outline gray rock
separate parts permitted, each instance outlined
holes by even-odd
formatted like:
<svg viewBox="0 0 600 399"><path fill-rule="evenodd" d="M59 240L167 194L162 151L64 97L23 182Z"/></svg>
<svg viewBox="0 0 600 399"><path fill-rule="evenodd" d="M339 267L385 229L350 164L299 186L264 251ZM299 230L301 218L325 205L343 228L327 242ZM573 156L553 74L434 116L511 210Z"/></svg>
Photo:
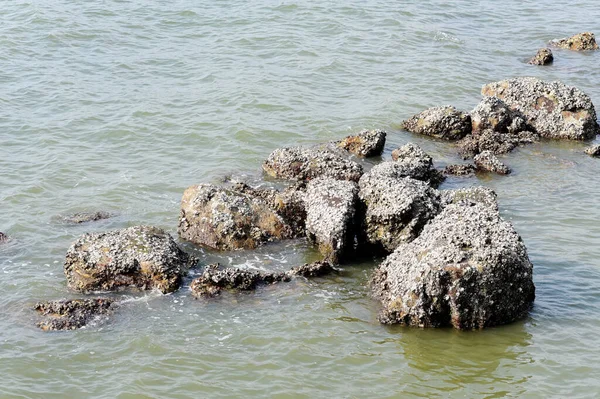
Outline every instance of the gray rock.
<svg viewBox="0 0 600 399"><path fill-rule="evenodd" d="M481 170L501 174L508 174L512 171L505 165L490 151L484 151L474 157L474 162L477 168Z"/></svg>
<svg viewBox="0 0 600 399"><path fill-rule="evenodd" d="M468 113L462 112L451 106L433 107L413 116L407 120L403 122L403 128L413 133L422 134L446 140L458 140L471 132L471 119Z"/></svg>
<svg viewBox="0 0 600 399"><path fill-rule="evenodd" d="M276 178L295 180L311 180L318 177L329 177L341 180L345 180L358 181L363 172L362 166L355 162L345 158L332 150L325 148L314 148L291 147L277 149L271 153L262 166L264 171L269 175Z"/></svg>
<svg viewBox="0 0 600 399"><path fill-rule="evenodd" d="M181 211L178 232L181 238L196 244L219 250L253 249L267 242L289 238L293 237L293 231L277 213L262 199L235 191L222 188L209 184L201 184L187 188L183 195L181 203Z"/></svg>
<svg viewBox="0 0 600 399"><path fill-rule="evenodd" d="M485 97L481 101L470 113L473 133L489 130L500 133L516 133L527 129L527 125L522 115L517 111L511 110L501 99L494 97Z"/></svg>
<svg viewBox="0 0 600 399"><path fill-rule="evenodd" d="M596 144L586 148L584 151L587 154L593 157L600 157L600 144ZM0 240L1 242L1 237Z"/></svg>
<svg viewBox="0 0 600 399"><path fill-rule="evenodd" d="M534 65L547 65L553 62L554 58L552 52L549 48L542 48L537 51L536 55L529 60L528 63Z"/></svg>
<svg viewBox="0 0 600 399"><path fill-rule="evenodd" d="M412 143L408 143L392 151L392 158L395 163L383 163L375 166L377 173L383 175L396 178L401 177L410 177L414 179L428 182L432 187L437 187L445 178L441 172L434 168L433 159L417 145Z"/></svg>
<svg viewBox="0 0 600 399"><path fill-rule="evenodd" d="M113 300L106 298L97 298L93 299L55 300L37 303L34 308L44 319L36 324L38 327L45 331L54 331L73 330L82 328L93 322L101 322L108 318L113 312L116 304Z"/></svg>
<svg viewBox="0 0 600 399"><path fill-rule="evenodd" d="M494 210L498 210L497 194L491 188L479 186L449 190L441 190L442 205L446 206L452 204L459 204L469 206L476 203L489 207Z"/></svg>
<svg viewBox="0 0 600 399"><path fill-rule="evenodd" d="M164 293L172 292L179 288L182 276L195 260L180 249L170 235L161 229L149 226L135 226L125 229L103 233L85 234L72 244L67 252L64 269L69 287L84 292L113 290L122 288L157 289Z"/></svg>
<svg viewBox="0 0 600 399"><path fill-rule="evenodd" d="M8 241L9 237L5 234L1 232L0 233L0 243L2 243Z"/></svg>
<svg viewBox="0 0 600 399"><path fill-rule="evenodd" d="M387 324L400 324L423 327L437 327L452 326L458 329L478 329L508 323L526 316L535 298L535 289L532 279L533 267L528 257L525 245L510 223L503 220L493 208L478 203L465 205L461 203L448 205L439 216L427 225L419 237L411 242L400 245L377 269L371 282L374 294L382 302L383 308L379 316L381 322Z"/></svg>
<svg viewBox="0 0 600 399"><path fill-rule="evenodd" d="M380 130L363 130L357 135L349 136L336 143L337 146L346 150L360 157L372 157L381 155L384 149L387 132Z"/></svg>
<svg viewBox="0 0 600 399"><path fill-rule="evenodd" d="M355 219L357 203L358 186L355 182L337 180L329 178L311 180L307 185L306 200L306 233L308 241L318 246L319 250L326 259L336 263L352 249L356 230L356 223Z"/></svg>
<svg viewBox="0 0 600 399"><path fill-rule="evenodd" d="M69 215L63 216L61 217L64 222L74 224L79 224L88 222L101 220L110 218L112 216L109 212L103 211L97 211L93 212L80 212Z"/></svg>
<svg viewBox="0 0 600 399"><path fill-rule="evenodd" d="M294 267L290 271L286 272L289 277L300 276L308 278L320 277L332 274L338 272L338 269L335 268L332 263L326 261L317 261L312 263Z"/></svg>
<svg viewBox="0 0 600 399"><path fill-rule="evenodd" d="M525 118L528 125L532 126L536 133L546 138L582 140L594 138L599 129L596 119L596 113L590 97L576 88L567 86L560 82L547 82L531 77L522 77L491 83L483 86L482 91L483 96L491 96L499 98L513 110L519 111Z"/></svg>
<svg viewBox="0 0 600 399"><path fill-rule="evenodd" d="M476 166L469 164L453 164L451 165L447 165L444 170L444 173L448 175L463 176L473 175L476 170Z"/></svg>
<svg viewBox="0 0 600 399"><path fill-rule="evenodd" d="M409 178L396 178L380 175L377 170L372 170L363 176L359 182L359 197L362 203L364 217L362 224L360 241L389 253L402 243L411 241L417 237L426 223L440 212L440 193L423 182Z"/></svg>
<svg viewBox="0 0 600 399"><path fill-rule="evenodd" d="M596 42L594 34L590 32L584 32L570 37L559 39L552 40L549 44L552 46L570 50L578 51L597 50L599 45Z"/></svg>
<svg viewBox="0 0 600 399"><path fill-rule="evenodd" d="M525 131L515 133L501 133L488 129L466 136L457 142L459 152L465 159L469 159L482 152L489 151L496 155L510 152L515 148L526 144L530 144L539 141L539 137L536 133Z"/></svg>

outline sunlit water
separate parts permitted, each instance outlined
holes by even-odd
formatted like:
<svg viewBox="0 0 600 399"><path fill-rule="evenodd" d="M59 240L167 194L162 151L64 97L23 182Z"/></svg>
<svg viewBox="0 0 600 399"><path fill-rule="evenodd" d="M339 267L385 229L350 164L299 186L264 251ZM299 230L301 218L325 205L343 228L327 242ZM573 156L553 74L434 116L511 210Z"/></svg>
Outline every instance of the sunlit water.
<svg viewBox="0 0 600 399"><path fill-rule="evenodd" d="M600 105L600 53L577 53L555 50L555 64L549 67L532 67L524 62L549 40L587 30L600 32L598 4L594 1L562 2L479 1L411 2L357 1L338 2L226 1L2 1L0 21L0 229L13 238L0 248L0 398L185 398L272 397L276 398L453 397L595 397L600 395L598 332L600 328L600 185L600 162L582 154L585 143L545 142L517 150L503 159L514 169L513 175L449 179L441 188L486 184L498 192L502 215L513 222L526 244L535 267L536 303L528 320L479 332L384 327L376 322L377 304L369 299L366 284L376 260L346 265L342 275L263 288L252 294L226 295L212 302L192 299L187 285L199 270L192 271L181 291L164 297L153 293L131 294L110 322L67 334L37 331L31 305L39 300L76 296L67 290L61 267L67 247L83 232L121 228L141 223L161 226L175 235L181 194L188 185L219 180L228 175L259 179L261 161L277 146L323 142L367 128L382 128L389 132L384 159L401 143L416 142L433 155L438 167L459 160L450 144L413 136L397 128L401 120L429 106L451 104L468 111L478 103L482 84L509 77L529 75L578 86ZM300 240L268 246L254 252L219 254L197 251L202 265L217 260L225 264L279 271L319 257ZM62 223L59 215L100 208L118 214L110 220L75 226Z"/></svg>

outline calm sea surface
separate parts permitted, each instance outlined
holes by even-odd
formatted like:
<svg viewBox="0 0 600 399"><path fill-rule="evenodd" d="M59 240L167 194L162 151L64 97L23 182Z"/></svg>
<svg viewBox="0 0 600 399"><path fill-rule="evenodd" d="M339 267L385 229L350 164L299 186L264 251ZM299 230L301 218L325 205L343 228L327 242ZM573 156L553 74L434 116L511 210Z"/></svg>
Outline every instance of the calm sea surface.
<svg viewBox="0 0 600 399"><path fill-rule="evenodd" d="M43 333L34 327L35 317L31 307L36 301L78 296L67 290L61 266L68 246L83 232L121 228L142 223L160 226L175 235L181 195L186 186L231 177L259 179L261 161L277 146L317 143L342 137L365 128L382 128L389 132L384 159L399 145L413 140L434 156L438 167L459 160L452 145L412 135L398 128L400 121L429 106L451 104L468 111L479 102L481 85L517 75L562 81L586 91L600 109L600 52L582 53L554 50L556 62L550 67L530 67L525 61L549 40L588 30L600 33L600 11L596 0L531 2L513 1L266 1L130 1L0 0L0 229L13 239L0 247L0 398L247 398L562 397L600 397L600 161L581 154L586 143L545 142L520 149L503 158L514 170L513 175L449 179L441 188L486 184L498 192L501 211L523 237L535 266L536 302L528 320L479 332L382 327L376 320L377 309L365 286L376 260L345 266L342 275L264 288L250 294L226 296L211 302L191 299L188 284L198 270L192 272L181 291L164 297L154 293L131 294L110 322L68 333ZM227 265L280 271L319 257L302 240L267 246L257 251L217 254L195 250L202 264L218 260ZM89 210L107 210L118 215L112 219L73 227L61 222L60 215Z"/></svg>

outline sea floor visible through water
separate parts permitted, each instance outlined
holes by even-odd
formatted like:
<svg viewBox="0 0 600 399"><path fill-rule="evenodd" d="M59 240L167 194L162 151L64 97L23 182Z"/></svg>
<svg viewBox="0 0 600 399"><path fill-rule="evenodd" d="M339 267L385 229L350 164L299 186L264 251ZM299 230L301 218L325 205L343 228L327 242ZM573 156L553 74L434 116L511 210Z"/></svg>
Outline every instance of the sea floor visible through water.
<svg viewBox="0 0 600 399"><path fill-rule="evenodd" d="M578 87L600 105L600 52L554 51L555 63L541 68L525 62L550 40L585 31L600 33L600 12L595 1L563 2L403 2L363 1L310 3L305 1L151 2L144 0L92 2L6 1L0 11L0 230L12 238L0 248L0 398L193 398L270 397L277 398L532 397L590 398L600 396L597 333L600 329L600 185L600 161L582 153L588 143L545 141L518 149L501 159L514 170L510 176L480 174L469 178L449 177L441 189L484 184L497 191L501 213L522 236L534 266L536 301L529 318L509 325L475 332L382 326L377 321L378 304L369 298L366 284L379 259L365 259L344 265L340 275L260 288L257 292L223 296L213 301L195 300L189 294L189 282L208 263L279 271L320 258L303 240L292 240L249 251L215 253L180 243L200 258L200 268L193 270L180 291L165 296L155 293L113 294L126 301L110 321L72 332L44 333L35 327L36 315L31 308L36 301L79 296L67 289L62 267L67 248L80 234L144 224L156 225L176 236L180 198L186 186L233 177L256 182L263 178L259 165L275 147L326 142L372 127L389 132L383 160L398 146L413 141L434 157L437 168L461 160L452 144L410 134L400 128L400 121L428 107L451 104L468 112L478 104L483 84L515 76L534 76ZM59 216L88 210L114 213L110 219L75 225L66 224Z"/></svg>

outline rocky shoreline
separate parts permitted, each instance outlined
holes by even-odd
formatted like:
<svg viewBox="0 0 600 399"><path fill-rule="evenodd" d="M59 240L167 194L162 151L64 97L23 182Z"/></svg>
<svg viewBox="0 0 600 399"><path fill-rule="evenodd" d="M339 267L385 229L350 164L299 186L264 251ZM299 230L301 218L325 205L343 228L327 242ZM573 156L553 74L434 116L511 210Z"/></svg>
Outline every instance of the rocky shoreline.
<svg viewBox="0 0 600 399"><path fill-rule="evenodd" d="M510 174L511 170L498 156L541 139L591 140L600 132L594 105L584 92L559 82L550 82L524 76L483 85L481 102L470 112L461 111L451 106L432 107L403 121L404 130L449 142L465 160L472 159L473 164L449 165L443 170L436 169L433 158L412 142L391 151L391 160L381 160L366 172L358 159L382 156L388 134L380 130L365 130L337 141L306 147L276 148L261 165L266 176L288 184L284 189L253 187L245 183L215 185L202 183L187 188L183 193L177 231L182 240L214 252L254 249L276 241L304 238L321 253L323 260L281 272L261 272L212 264L203 266L201 275L190 283L190 295L209 300L224 291L249 291L263 285L287 282L295 278L314 278L337 272L340 264L349 263L357 256L386 256L374 270L369 284L373 297L381 303L380 323L425 327L452 327L466 331L509 323L527 316L535 298L533 268L521 237L499 213L496 193L485 187L451 190L439 189L447 175L467 176L476 173ZM189 270L198 267L198 260L186 252L166 231L152 226L135 226L124 229L80 236L67 251L64 270L68 288L88 295L100 291L157 290L166 295L179 289ZM41 319L37 326L46 331L79 329L93 322L102 322L118 309L118 299L92 298L42 302L35 305ZM554 43L557 47L573 49L592 49L593 35ZM105 212L76 214L67 221L74 224L97 221L111 216ZM585 150L588 155L600 156L600 145ZM0 243L9 238L0 232Z"/></svg>

